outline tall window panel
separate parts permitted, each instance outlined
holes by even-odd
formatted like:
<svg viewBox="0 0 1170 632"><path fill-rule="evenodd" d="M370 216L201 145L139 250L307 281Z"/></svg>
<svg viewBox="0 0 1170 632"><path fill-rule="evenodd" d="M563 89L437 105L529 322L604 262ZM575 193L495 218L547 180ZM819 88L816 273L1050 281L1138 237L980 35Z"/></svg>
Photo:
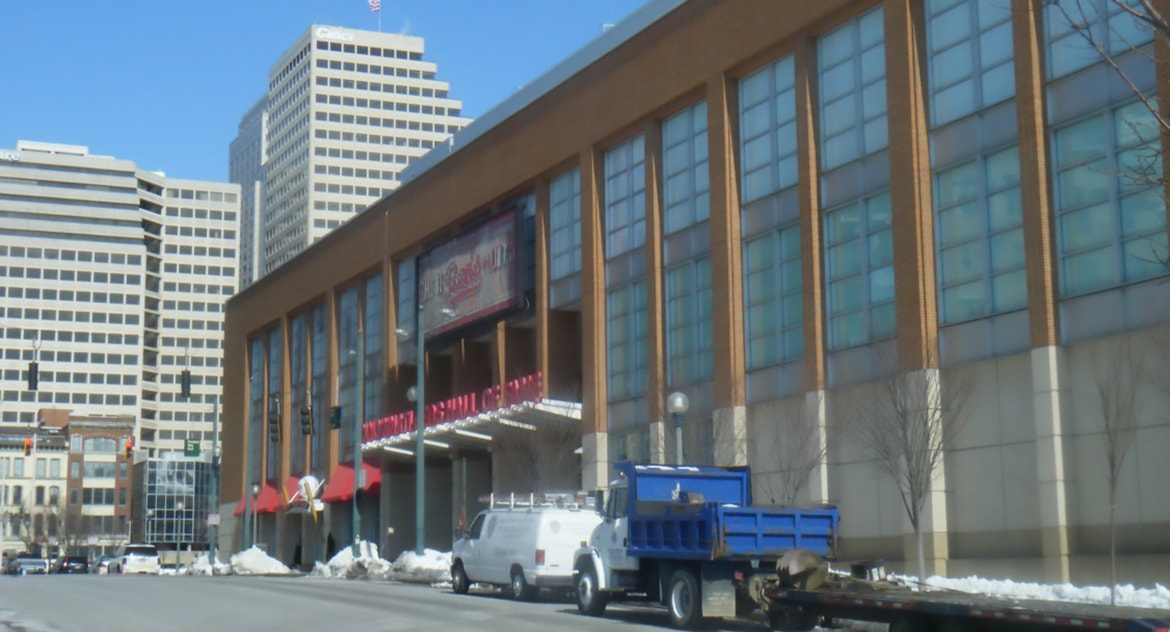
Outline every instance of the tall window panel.
<svg viewBox="0 0 1170 632"><path fill-rule="evenodd" d="M1053 145L1061 290L1063 296L1073 296L1166 274L1166 268L1159 263L1167 250L1165 202L1161 198L1159 185L1163 172L1160 156L1159 127L1149 109L1140 100L1094 115L1054 130Z"/></svg>
<svg viewBox="0 0 1170 632"><path fill-rule="evenodd" d="M648 344L646 289L644 281L638 281L620 288L611 290L607 293L607 351L609 400L614 401L633 397L645 393L648 376Z"/></svg>
<svg viewBox="0 0 1170 632"><path fill-rule="evenodd" d="M890 197L888 192L825 212L824 236L826 255L828 330L828 345L831 350L840 350L892 337L895 332L894 287Z"/></svg>
<svg viewBox="0 0 1170 632"><path fill-rule="evenodd" d="M282 383L283 351L281 332L280 327L271 329L268 335L268 363L267 367L268 375L268 397L269 407L273 402L273 398L279 395ZM282 446L281 444L268 441L269 455L267 461L267 477L270 481L277 476ZM288 426L284 423L285 433L287 433ZM287 437L282 437L283 441L287 441ZM282 415L281 422L285 422Z"/></svg>
<svg viewBox="0 0 1170 632"><path fill-rule="evenodd" d="M264 405L265 401L264 376L265 349L263 336L257 336L250 341L249 402L248 475L249 483L261 481L262 467L262 453L263 443L266 439L264 432Z"/></svg>
<svg viewBox="0 0 1170 632"><path fill-rule="evenodd" d="M290 391L292 418L289 428L290 471L296 476L305 473L305 437L300 419L301 408L308 402L306 382L308 371L306 351L308 342L305 313L294 317L290 323L290 334L289 351L291 386Z"/></svg>
<svg viewBox="0 0 1170 632"><path fill-rule="evenodd" d="M364 414L362 422L381 417L383 413L382 369L383 323L383 302L384 292L382 275L378 274L366 280L364 302L364 332L365 338L364 353Z"/></svg>
<svg viewBox="0 0 1170 632"><path fill-rule="evenodd" d="M710 212L707 125L707 109L705 101L688 108L664 121L662 126L664 198L663 209L665 234L671 234L707 220Z"/></svg>
<svg viewBox="0 0 1170 632"><path fill-rule="evenodd" d="M938 282L940 289L940 321L948 325L985 316L1024 308L1027 303L1019 171L1018 148L1014 147L936 173L934 180L935 206L937 217Z"/></svg>
<svg viewBox="0 0 1170 632"><path fill-rule="evenodd" d="M794 59L791 54L743 78L739 83L741 184L742 203L746 204L797 184L797 146Z"/></svg>
<svg viewBox="0 0 1170 632"><path fill-rule="evenodd" d="M327 328L326 309L324 303L313 306L312 315L312 338L311 343L312 365L312 397L313 431L311 443L310 466L314 475L323 473L321 469L324 463L323 454L328 428L327 424L329 403L328 394Z"/></svg>
<svg viewBox="0 0 1170 632"><path fill-rule="evenodd" d="M679 387L710 380L713 376L713 344L712 321L711 267L709 258L701 258L670 269L666 271L666 345L668 381L670 387Z"/></svg>
<svg viewBox="0 0 1170 632"><path fill-rule="evenodd" d="M418 307L416 288L416 258L409 258L397 262L398 287L397 298L398 304L396 329L401 329L410 333L406 338L398 339L398 363L411 365L415 364L417 357L415 344L416 322Z"/></svg>
<svg viewBox="0 0 1170 632"><path fill-rule="evenodd" d="M829 170L885 148L888 144L885 54L882 11L879 6L818 39L822 168Z"/></svg>
<svg viewBox="0 0 1170 632"><path fill-rule="evenodd" d="M611 258L645 245L645 152L644 137L640 135L606 152L605 157L605 209L606 257Z"/></svg>
<svg viewBox="0 0 1170 632"><path fill-rule="evenodd" d="M338 305L339 368L338 403L342 407L341 425L339 436L341 454L346 461L353 457L353 427L358 415L357 386L357 364L359 321L358 307L359 299L357 286L342 291Z"/></svg>
<svg viewBox="0 0 1170 632"><path fill-rule="evenodd" d="M1044 19L1048 53L1046 57L1048 78L1057 79L1102 61L1100 54L1085 38L1085 32L1110 55L1120 55L1131 49L1148 44L1152 39L1152 30L1112 0L1058 0L1046 5ZM1140 0L1127 0L1126 4L1137 6Z"/></svg>
<svg viewBox="0 0 1170 632"><path fill-rule="evenodd" d="M803 354L803 313L800 228L797 223L745 242L743 251L746 312L745 316L747 368L753 370L801 358Z"/></svg>
<svg viewBox="0 0 1170 632"><path fill-rule="evenodd" d="M550 280L555 281L569 276L580 271L581 267L580 185L579 169L575 168L553 179L550 184Z"/></svg>
<svg viewBox="0 0 1170 632"><path fill-rule="evenodd" d="M991 2L984 0L926 0L928 44L930 61L930 112L933 125L939 126L1013 97L1015 92L1010 2Z"/></svg>

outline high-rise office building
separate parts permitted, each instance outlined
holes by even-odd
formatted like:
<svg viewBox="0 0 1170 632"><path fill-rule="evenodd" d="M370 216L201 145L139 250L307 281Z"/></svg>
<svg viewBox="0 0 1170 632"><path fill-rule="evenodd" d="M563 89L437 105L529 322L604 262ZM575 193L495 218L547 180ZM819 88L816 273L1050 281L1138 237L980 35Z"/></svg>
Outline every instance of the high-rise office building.
<svg viewBox="0 0 1170 632"><path fill-rule="evenodd" d="M436 79L437 64L423 60L424 40L418 37L313 25L283 54L270 71L266 97L246 114L240 125L240 135L231 146L232 182L249 187L247 175L256 173L256 165L244 167L245 155L261 159L264 178L260 243L244 238L241 260L254 267L252 277L241 275L241 287L271 271L399 185L399 173L414 159L449 141L451 135L471 121L461 116L461 102L450 97L448 83ZM257 152L257 129L263 134Z"/></svg>
<svg viewBox="0 0 1170 632"><path fill-rule="evenodd" d="M220 392L223 305L236 288L236 264L239 246L239 187L233 184L180 180L140 169L131 161L90 154L87 147L20 141L14 150L0 150L0 334L4 341L0 390L0 421L5 425L32 425L41 409L60 409L91 418L129 416L137 419L138 454L148 456L181 451L187 438L199 441L203 452L211 449L215 402ZM180 397L180 373L185 367L192 372L191 397ZM37 362L35 390L29 378L31 362Z"/></svg>
<svg viewBox="0 0 1170 632"><path fill-rule="evenodd" d="M229 181L240 185L240 234L239 283L241 287L247 286L260 277L261 263L257 258L261 251L263 193L265 179L267 115L267 96L263 96L251 107L239 123L237 136L231 143L229 155Z"/></svg>

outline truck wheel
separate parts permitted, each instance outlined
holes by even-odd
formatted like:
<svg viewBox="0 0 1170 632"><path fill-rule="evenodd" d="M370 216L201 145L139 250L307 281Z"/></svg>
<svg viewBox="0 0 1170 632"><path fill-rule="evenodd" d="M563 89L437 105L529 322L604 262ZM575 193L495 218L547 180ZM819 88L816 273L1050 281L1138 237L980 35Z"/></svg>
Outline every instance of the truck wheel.
<svg viewBox="0 0 1170 632"><path fill-rule="evenodd" d="M535 596L536 590L528 585L523 572L519 567L512 570L511 581L511 589L513 598L517 600L526 601L531 601Z"/></svg>
<svg viewBox="0 0 1170 632"><path fill-rule="evenodd" d="M576 600L579 611L583 614L590 616L600 616L604 614L607 603L607 598L598 588L598 582L595 571L590 564L580 570L576 585Z"/></svg>
<svg viewBox="0 0 1170 632"><path fill-rule="evenodd" d="M674 573L671 580L668 606L672 624L676 627L686 629L695 628L701 619L701 603L698 585L692 572L681 568Z"/></svg>
<svg viewBox="0 0 1170 632"><path fill-rule="evenodd" d="M807 632L815 628L819 621L816 615L789 608L777 608L769 611L767 616L769 629L784 632Z"/></svg>
<svg viewBox="0 0 1170 632"><path fill-rule="evenodd" d="M451 572L452 576L452 589L455 594L467 594L470 586L470 582L468 578L461 562L456 562Z"/></svg>

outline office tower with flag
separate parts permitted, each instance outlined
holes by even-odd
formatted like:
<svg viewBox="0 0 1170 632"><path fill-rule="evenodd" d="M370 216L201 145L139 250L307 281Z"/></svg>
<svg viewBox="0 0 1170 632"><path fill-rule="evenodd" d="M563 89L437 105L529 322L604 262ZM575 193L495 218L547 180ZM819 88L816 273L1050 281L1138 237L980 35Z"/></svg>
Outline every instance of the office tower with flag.
<svg viewBox="0 0 1170 632"><path fill-rule="evenodd" d="M313 24L271 67L267 91L258 103L261 113L251 109L241 120L239 136L231 146L232 181L252 191L262 191L260 203L244 211L255 214L242 223L252 231L241 236L242 260L252 262L240 277L241 288L250 285L398 187L400 172L413 160L440 146L444 152L452 135L471 121L461 115L462 102L452 98L448 84L437 78L437 64L424 60L424 40L418 37ZM380 0L369 1L370 12L381 12Z"/></svg>

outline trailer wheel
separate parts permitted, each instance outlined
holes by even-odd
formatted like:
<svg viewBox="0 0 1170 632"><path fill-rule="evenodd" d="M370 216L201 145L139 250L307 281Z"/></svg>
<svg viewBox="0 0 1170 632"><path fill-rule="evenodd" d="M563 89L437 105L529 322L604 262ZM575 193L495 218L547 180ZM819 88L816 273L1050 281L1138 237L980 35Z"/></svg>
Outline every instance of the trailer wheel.
<svg viewBox="0 0 1170 632"><path fill-rule="evenodd" d="M531 601L535 596L536 590L528 585L523 570L518 567L512 570L511 581L511 589L513 598L517 600L526 601Z"/></svg>
<svg viewBox="0 0 1170 632"><path fill-rule="evenodd" d="M595 571L589 563L579 570L576 586L576 599L578 610L583 614L590 616L600 616L604 614L607 603L607 597L598 589L599 585Z"/></svg>
<svg viewBox="0 0 1170 632"><path fill-rule="evenodd" d="M769 629L784 632L807 632L815 628L819 621L819 617L814 614L790 608L779 608L774 605L767 615Z"/></svg>
<svg viewBox="0 0 1170 632"><path fill-rule="evenodd" d="M929 623L924 619L917 617L906 616L895 620L889 624L889 632L926 632L931 629Z"/></svg>
<svg viewBox="0 0 1170 632"><path fill-rule="evenodd" d="M686 569L680 569L674 573L671 580L668 606L672 623L675 627L687 629L696 627L701 619L701 604L699 588L693 573Z"/></svg>
<svg viewBox="0 0 1170 632"><path fill-rule="evenodd" d="M465 571L461 562L456 562L451 572L452 578L452 589L455 594L465 594L469 591L470 583Z"/></svg>

